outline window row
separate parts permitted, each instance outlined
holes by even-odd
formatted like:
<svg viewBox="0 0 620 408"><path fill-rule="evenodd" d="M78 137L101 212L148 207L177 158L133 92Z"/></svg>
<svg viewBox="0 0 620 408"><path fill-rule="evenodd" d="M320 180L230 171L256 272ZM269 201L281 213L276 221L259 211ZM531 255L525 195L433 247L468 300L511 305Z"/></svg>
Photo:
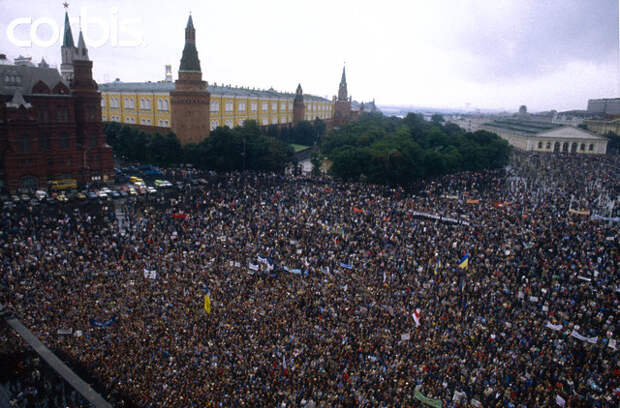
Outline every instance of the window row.
<svg viewBox="0 0 620 408"><path fill-rule="evenodd" d="M224 108L225 112L234 112L234 101L224 101ZM210 112L220 112L220 101L212 101L210 104ZM240 112L246 112L246 102L238 102L237 109ZM258 102L250 102L250 112L257 112L258 108ZM269 112L269 102L262 102L261 107L261 112ZM277 111L278 107L277 102L272 102L271 107L272 111ZM286 110L286 103L281 103L280 108L281 112L282 111ZM293 103L288 103L288 109L291 110L293 109Z"/></svg>
<svg viewBox="0 0 620 408"><path fill-rule="evenodd" d="M32 153L34 140L30 135L21 135L18 139L18 151L21 153ZM38 136L38 151L49 151L52 147L50 136L47 134L42 134ZM68 149L70 146L70 139L67 133L62 133L58 135L58 147L61 149ZM96 136L95 138L95 144L96 142Z"/></svg>
<svg viewBox="0 0 620 408"><path fill-rule="evenodd" d="M568 142L564 142L561 148L563 152L569 152L569 147L572 152L576 152L579 145L579 151L586 151L586 144L582 143L580 144L573 142L572 145ZM547 141L545 149L550 150L552 147L552 143ZM590 143L587 147L589 151L594 151L594 144ZM560 147L560 142L556 142L554 149L559 151ZM539 140L538 145L538 149L543 149L543 142Z"/></svg>
<svg viewBox="0 0 620 408"><path fill-rule="evenodd" d="M169 111L169 101L166 99L157 98L157 106L159 111ZM148 98L140 98L140 110L151 110L151 100ZM124 109L135 109L135 103L134 98L126 97L124 100ZM120 97L110 97L110 108L120 108ZM105 108L106 104L105 99L101 98L101 106Z"/></svg>
<svg viewBox="0 0 620 408"><path fill-rule="evenodd" d="M55 120L58 122L69 122L69 110L67 106L60 105L55 107L55 112L56 116ZM41 107L37 108L37 118L38 122L43 123L50 122L50 113L47 107ZM92 113L89 113L90 109L87 107L88 110L87 113L89 120L91 117Z"/></svg>

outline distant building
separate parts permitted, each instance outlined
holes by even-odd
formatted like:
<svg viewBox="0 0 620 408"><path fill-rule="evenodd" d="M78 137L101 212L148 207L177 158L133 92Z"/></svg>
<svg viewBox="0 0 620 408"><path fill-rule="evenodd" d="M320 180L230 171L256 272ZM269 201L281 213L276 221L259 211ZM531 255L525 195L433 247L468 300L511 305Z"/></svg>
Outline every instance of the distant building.
<svg viewBox="0 0 620 408"><path fill-rule="evenodd" d="M78 47L74 46L71 30L66 13L62 51L64 75L52 68L42 59L38 66L31 63L29 58L17 57L14 64L0 63L0 183L10 191L46 188L48 180L70 178L82 183L95 179L104 181L113 174L113 156L111 147L106 144L101 117L101 96L92 77L92 63L89 59L82 32L79 33Z"/></svg>
<svg viewBox="0 0 620 408"><path fill-rule="evenodd" d="M352 97L348 96L345 68L343 67L341 79L339 86L338 96L333 98L334 108L334 126L339 126L344 124L359 117L359 110L356 111L352 109Z"/></svg>
<svg viewBox="0 0 620 408"><path fill-rule="evenodd" d="M552 123L508 118L503 118L483 124L480 128L497 134L515 148L525 151L532 151L562 153L589 154L606 154L608 139L584 130L568 126L557 125Z"/></svg>
<svg viewBox="0 0 620 408"><path fill-rule="evenodd" d="M101 105L103 121L112 121L151 128L163 132L174 130L182 143L195 142L207 138L210 131L220 126L234 127L242 125L246 120L255 120L260 126L290 124L297 120L313 120L317 118L324 120L331 126L337 101L302 93L303 110L299 109L299 99L297 93L278 92L272 89L261 90L225 85L209 84L202 80L202 73L195 46L195 38L193 22L191 16L186 27L185 44L178 79L175 84L169 75L167 65L165 80L160 82L140 82L126 83L119 80L101 85L102 97ZM350 104L346 96L346 80L343 73L339 94L340 117L343 123L356 117L351 111ZM206 93L209 101L205 110ZM294 109L296 97L298 109ZM344 86L344 100L341 94ZM66 74L70 74L69 67Z"/></svg>
<svg viewBox="0 0 620 408"><path fill-rule="evenodd" d="M620 98L606 98L602 99L592 99L588 100L587 112L591 114L596 114L601 116L614 117L620 117Z"/></svg>
<svg viewBox="0 0 620 408"><path fill-rule="evenodd" d="M585 120L584 123L588 130L600 135L604 136L611 132L615 133L616 135L620 135L620 119L606 120L600 120L592 119L590 120Z"/></svg>

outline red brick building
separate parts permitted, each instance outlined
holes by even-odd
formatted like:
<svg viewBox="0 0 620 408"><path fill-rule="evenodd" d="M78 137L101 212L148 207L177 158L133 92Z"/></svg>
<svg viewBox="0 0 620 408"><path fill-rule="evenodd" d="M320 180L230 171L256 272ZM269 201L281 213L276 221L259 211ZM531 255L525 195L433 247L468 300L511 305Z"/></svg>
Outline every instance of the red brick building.
<svg viewBox="0 0 620 408"><path fill-rule="evenodd" d="M352 108L351 110L352 102L352 98L349 98L347 88L346 76L345 72L345 68L343 66L343 70L337 98L334 103L334 126L339 126L345 124L353 119Z"/></svg>
<svg viewBox="0 0 620 408"><path fill-rule="evenodd" d="M89 60L82 33L79 34L78 47L74 46L71 30L66 14L62 54L63 79L57 69L51 68L43 60L37 65L29 63L10 64L2 54L0 64L0 186L11 191L46 188L49 180L70 178L82 183L95 179L107 180L113 174L113 155L111 147L106 144L101 114L101 96L96 83L92 77L92 61Z"/></svg>

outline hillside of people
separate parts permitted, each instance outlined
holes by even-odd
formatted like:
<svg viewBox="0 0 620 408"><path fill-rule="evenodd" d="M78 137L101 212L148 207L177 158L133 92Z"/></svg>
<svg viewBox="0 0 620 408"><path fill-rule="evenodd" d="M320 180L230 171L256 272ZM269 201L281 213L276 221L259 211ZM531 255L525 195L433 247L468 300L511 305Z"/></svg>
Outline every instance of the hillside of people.
<svg viewBox="0 0 620 408"><path fill-rule="evenodd" d="M325 177L291 176L269 172L213 172L197 169L165 170L164 177L179 183L165 196L131 196L118 205L99 200L83 206L44 205L34 208L23 205L2 209L0 220L0 301L51 349L117 407L275 406L280 407L616 407L620 404L619 316L620 294L618 238L619 211L614 202L620 193L620 162L617 156L542 155L513 152L506 167L493 155L491 170L455 168L455 174L433 173L406 188ZM23 352L21 343L7 339L15 334L3 327L3 359ZM464 145L487 134L455 135ZM436 150L448 160L450 148ZM416 144L425 147L422 133ZM189 181L199 178L207 182L198 184ZM399 125L391 133L406 131ZM114 216L122 210L123 222Z"/></svg>

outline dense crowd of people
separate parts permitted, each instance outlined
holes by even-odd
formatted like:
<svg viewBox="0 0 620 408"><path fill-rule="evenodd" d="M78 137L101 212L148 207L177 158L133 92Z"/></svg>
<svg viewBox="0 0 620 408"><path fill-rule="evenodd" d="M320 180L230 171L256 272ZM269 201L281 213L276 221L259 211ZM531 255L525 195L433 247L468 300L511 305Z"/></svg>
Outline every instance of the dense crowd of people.
<svg viewBox="0 0 620 408"><path fill-rule="evenodd" d="M117 406L162 407L166 406L391 407L433 406L454 407L613 407L620 403L620 361L618 357L620 294L617 209L610 202L620 194L620 163L616 157L516 154L507 169L450 175L418 184L414 190L269 174L193 174L207 179L207 185L189 185L164 200L143 199L123 206L126 223L113 222L113 209L63 207L3 210L0 222L1 300L48 346L103 385L103 396ZM204 293L209 288L211 312L205 312ZM587 210L607 218L595 220Z"/></svg>

